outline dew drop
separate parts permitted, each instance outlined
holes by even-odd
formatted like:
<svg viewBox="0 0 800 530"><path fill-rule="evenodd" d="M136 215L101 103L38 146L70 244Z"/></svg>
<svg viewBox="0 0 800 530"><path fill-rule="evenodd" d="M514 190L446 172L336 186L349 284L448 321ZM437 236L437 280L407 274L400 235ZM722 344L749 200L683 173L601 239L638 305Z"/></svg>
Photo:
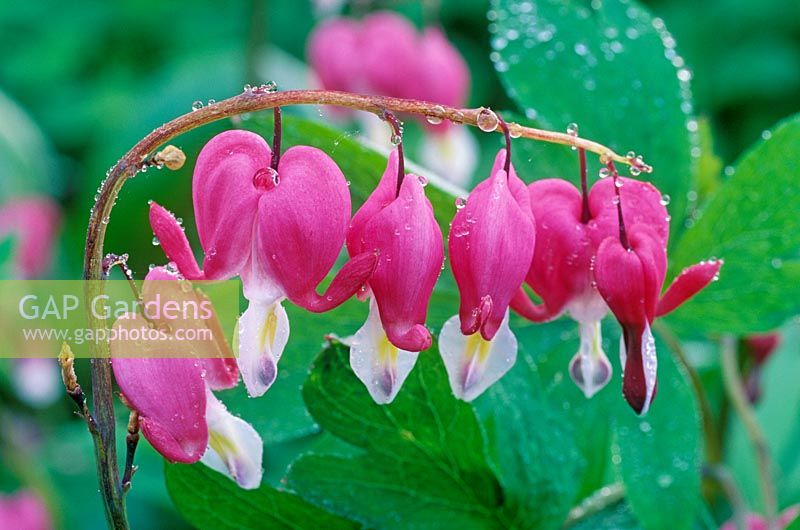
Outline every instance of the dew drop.
<svg viewBox="0 0 800 530"><path fill-rule="evenodd" d="M191 107L192 109L192 111L196 111L202 109L204 105L202 101L197 100L193 102Z"/></svg>
<svg viewBox="0 0 800 530"><path fill-rule="evenodd" d="M569 123L566 130L568 135L575 137L579 136L578 135L578 131L579 129L577 123L572 122L574 123Z"/></svg>
<svg viewBox="0 0 800 530"><path fill-rule="evenodd" d="M423 187L427 186L428 182L429 182L427 178L423 176L418 176L418 180L422 187L423 185Z"/></svg>
<svg viewBox="0 0 800 530"><path fill-rule="evenodd" d="M271 190L280 184L280 177L277 171L270 167L257 170L253 177L253 186L260 190Z"/></svg>
<svg viewBox="0 0 800 530"><path fill-rule="evenodd" d="M457 197L455 201L455 205L458 210L460 210L466 207L467 201L467 199L463 197Z"/></svg>
<svg viewBox="0 0 800 530"><path fill-rule="evenodd" d="M641 174L641 170L638 166L633 165L629 167L629 171L632 176L638 176Z"/></svg>
<svg viewBox="0 0 800 530"><path fill-rule="evenodd" d="M243 92L249 92L252 90L252 86L249 84L245 84L243 87Z"/></svg>
<svg viewBox="0 0 800 530"><path fill-rule="evenodd" d="M607 178L610 174L610 170L606 167L602 167L599 171L599 176L602 180L602 178Z"/></svg>
<svg viewBox="0 0 800 530"><path fill-rule="evenodd" d="M485 132L492 132L496 130L499 124L498 116L490 109L486 108L481 108L476 119L479 129Z"/></svg>
<svg viewBox="0 0 800 530"><path fill-rule="evenodd" d="M664 206L670 205L669 204L672 198L667 194L665 194L661 196L660 204Z"/></svg>
<svg viewBox="0 0 800 530"><path fill-rule="evenodd" d="M161 243L160 242L157 236L153 236L152 240L152 244L153 246L157 246Z"/></svg>
<svg viewBox="0 0 800 530"><path fill-rule="evenodd" d="M391 143L396 146L401 144L402 142L402 136L399 134L393 134L391 138Z"/></svg>
<svg viewBox="0 0 800 530"><path fill-rule="evenodd" d="M208 106L214 105L216 102L216 100L214 99L209 99L207 103Z"/></svg>
<svg viewBox="0 0 800 530"><path fill-rule="evenodd" d="M616 179L614 182L615 187L618 188L622 188L624 185L624 181L621 179Z"/></svg>

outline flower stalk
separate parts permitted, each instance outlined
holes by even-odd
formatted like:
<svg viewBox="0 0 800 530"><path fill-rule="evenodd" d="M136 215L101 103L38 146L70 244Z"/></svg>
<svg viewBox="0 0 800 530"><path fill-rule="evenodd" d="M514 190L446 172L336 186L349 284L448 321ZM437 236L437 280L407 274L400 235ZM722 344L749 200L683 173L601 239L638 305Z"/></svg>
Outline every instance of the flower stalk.
<svg viewBox="0 0 800 530"><path fill-rule="evenodd" d="M387 111L395 113L411 114L478 127L478 116L482 109L466 109L436 104L419 100L361 95L344 92L317 90L298 90L279 92L260 90L246 90L241 94L183 115L157 128L141 140L110 169L90 214L85 245L83 277L87 280L101 280L104 276L104 241L112 208L125 181L138 173L143 165L151 161L158 148L179 135L206 124L241 114L271 109L288 105L330 105L366 111L381 116ZM91 345L92 403L97 432L94 441L98 476L108 524L112 529L129 529L124 498L124 491L117 459L112 375L109 346L106 342L93 343ZM508 133L513 137L520 137L581 148L599 155L603 163L614 161L631 165L635 170L647 172L651 169L638 159L629 159L618 154L600 143L563 133L526 127L516 123L508 123ZM90 281L85 283L85 297L94 299L105 291L102 282ZM94 329L107 329L109 323L93 314L87 314L88 326Z"/></svg>

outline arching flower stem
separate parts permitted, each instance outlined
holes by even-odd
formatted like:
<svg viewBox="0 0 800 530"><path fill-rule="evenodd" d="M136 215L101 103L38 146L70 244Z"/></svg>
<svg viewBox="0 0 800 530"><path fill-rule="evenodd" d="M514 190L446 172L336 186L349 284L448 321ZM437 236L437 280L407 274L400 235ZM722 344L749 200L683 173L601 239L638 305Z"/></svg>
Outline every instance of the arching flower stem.
<svg viewBox="0 0 800 530"><path fill-rule="evenodd" d="M104 241L111 212L121 189L127 179L137 175L143 163L151 160L158 148L179 135L212 122L247 113L261 111L289 105L331 105L365 111L380 115L385 111L431 117L477 127L477 119L481 109L463 109L418 100L362 95L344 92L319 90L296 90L280 92L250 90L178 117L158 127L132 147L109 171L90 214L85 247L83 277L87 280L102 280L103 276ZM119 529L129 529L126 512L124 491L120 479L115 441L115 419L112 369L107 360L110 356L108 342L91 342L93 415L96 421L95 452L101 494L109 527ZM597 154L604 163L616 161L637 167L642 173L652 170L638 159L628 159L599 143L567 134L522 126L511 122L508 126L510 136L578 147ZM85 296L90 300L105 293L102 282L90 281L85 283ZM108 322L88 313L87 326L98 330L108 328Z"/></svg>

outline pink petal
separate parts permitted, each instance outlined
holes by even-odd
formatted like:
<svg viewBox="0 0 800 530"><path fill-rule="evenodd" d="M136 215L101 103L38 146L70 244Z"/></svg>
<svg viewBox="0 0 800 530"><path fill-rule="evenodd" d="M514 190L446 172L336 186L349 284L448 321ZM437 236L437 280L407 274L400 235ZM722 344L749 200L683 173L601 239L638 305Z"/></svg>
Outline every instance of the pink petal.
<svg viewBox="0 0 800 530"><path fill-rule="evenodd" d="M632 324L622 324L623 334L621 338L621 357L623 361L623 394L625 398L637 414L642 415L646 414L657 392L657 381L656 377L657 361L654 340L648 323L643 326Z"/></svg>
<svg viewBox="0 0 800 530"><path fill-rule="evenodd" d="M460 107L465 106L470 83L470 73L465 61L458 51L447 39L440 28L427 27L418 41L418 62L415 79L411 86L415 98L451 106ZM428 127L437 130L444 131L452 124L446 120L442 124Z"/></svg>
<svg viewBox="0 0 800 530"><path fill-rule="evenodd" d="M432 341L430 334L424 325L426 318L428 303L443 263L444 256L442 235L434 217L432 206L425 196L424 189L417 176L409 174L404 179L399 197L372 218L364 229L363 238L365 248L379 250L380 254L377 267L369 282L372 291L379 308L380 317L390 342L400 349L408 351L420 351L429 347Z"/></svg>
<svg viewBox="0 0 800 530"><path fill-rule="evenodd" d="M395 200L396 195L398 172L398 154L396 148L390 152L385 171L376 187L352 218L347 232L346 243L348 252L352 256L359 254L367 250L363 238L364 229L370 220L393 201Z"/></svg>
<svg viewBox="0 0 800 530"><path fill-rule="evenodd" d="M621 202L625 224L628 229L637 224L646 225L657 236L663 247L667 246L669 234L669 216L666 208L662 202L662 196L658 189L650 183L623 177L618 180L624 185L620 188ZM613 178L606 178L598 181L592 186L589 195L589 203L592 216L598 225L599 231L593 241L598 246L604 238L610 235L619 233L619 227L617 206L614 201L615 193Z"/></svg>
<svg viewBox="0 0 800 530"><path fill-rule="evenodd" d="M514 174L510 180L502 169L497 169L489 178L478 185L468 197L466 206L457 212L451 226L449 246L453 272L461 294L460 316L462 332L468 336L480 330L484 339L491 340L501 323L512 298L518 291L529 269L533 255L535 231L528 194L524 184ZM501 150L497 158L505 159L505 151ZM516 196L512 195L512 190L518 191Z"/></svg>
<svg viewBox="0 0 800 530"><path fill-rule="evenodd" d="M530 201L536 225L536 239L533 257L526 281L542 300L543 309L534 313L520 313L536 321L555 318L563 312L569 302L594 290L592 283L591 262L595 249L590 242L590 232L597 229L596 223L582 223L582 203L580 193L572 184L560 179L545 179L529 184Z"/></svg>
<svg viewBox="0 0 800 530"><path fill-rule="evenodd" d="M188 463L197 462L205 451L208 440L208 430L205 419L206 391L199 364L196 359L184 358L116 358L115 350L116 341L111 341L112 366L116 381L122 393L133 408L139 412L142 432L154 448L170 461Z"/></svg>
<svg viewBox="0 0 800 530"><path fill-rule="evenodd" d="M181 273L186 279L203 279L203 274L198 265L182 227L172 213L153 201L150 203L149 218L152 229L167 257L176 264Z"/></svg>
<svg viewBox="0 0 800 530"><path fill-rule="evenodd" d="M357 22L344 18L334 18L324 22L315 27L309 38L307 53L309 63L324 88L330 90L357 91L361 89L362 66L360 61L353 59L360 56L360 26Z"/></svg>
<svg viewBox="0 0 800 530"><path fill-rule="evenodd" d="M372 93L388 96L401 97L412 97L416 64L423 59L418 50L416 29L406 18L390 11L379 11L371 14L363 19L360 38L359 55L350 59L361 63L366 81Z"/></svg>
<svg viewBox="0 0 800 530"><path fill-rule="evenodd" d="M193 179L193 190L194 206L199 237L205 253L203 268L208 279L221 279L233 277L240 273L250 255L255 219L258 208L259 198L272 192L255 187L254 180L256 173L269 167L271 159L271 151L265 140L258 135L248 131L230 130L217 135L206 144L198 156Z"/></svg>
<svg viewBox="0 0 800 530"><path fill-rule="evenodd" d="M529 295L525 292L524 288L521 287L513 296L509 304L512 309L520 315L534 322L545 322L557 317L560 313L553 312L544 304L537 304L532 301Z"/></svg>
<svg viewBox="0 0 800 530"><path fill-rule="evenodd" d="M0 240L11 234L17 235L18 243L17 255L15 261L18 274L24 278L33 278L38 277L45 273L50 266L58 232L61 221L61 215L58 205L48 197L40 196L11 200L0 208Z"/></svg>
<svg viewBox="0 0 800 530"><path fill-rule="evenodd" d="M662 297L658 304L657 311L658 316L666 315L703 289L718 277L719 270L723 264L723 260L708 260L684 269L674 280Z"/></svg>
<svg viewBox="0 0 800 530"><path fill-rule="evenodd" d="M339 306L363 288L367 283L377 266L380 255L374 251L367 251L350 259L335 276L322 296L313 291L309 291L304 295L293 300L297 304L310 311L316 313L325 312Z"/></svg>
<svg viewBox="0 0 800 530"><path fill-rule="evenodd" d="M321 150L305 146L291 147L282 155L278 170L281 183L261 196L258 209L258 233L261 258L268 274L285 292L289 299L301 305L315 299L314 290L332 268L343 245L350 217L350 202L349 189L341 171L333 160ZM363 282L357 285L346 284L355 292ZM338 304L344 299L337 299Z"/></svg>

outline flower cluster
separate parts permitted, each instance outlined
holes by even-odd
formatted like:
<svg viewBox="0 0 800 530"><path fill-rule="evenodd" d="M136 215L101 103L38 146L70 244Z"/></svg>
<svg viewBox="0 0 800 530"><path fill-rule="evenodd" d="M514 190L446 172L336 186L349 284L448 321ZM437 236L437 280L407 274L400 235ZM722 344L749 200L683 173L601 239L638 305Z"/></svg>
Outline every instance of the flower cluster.
<svg viewBox="0 0 800 530"><path fill-rule="evenodd" d="M441 28L429 25L420 32L406 19L393 11L376 11L359 21L341 17L331 18L315 27L309 39L307 50L308 62L316 77L316 83L326 89L438 102L443 105L461 108L465 105L470 85L470 73L466 62L459 52L447 39ZM467 184L477 163L477 143L465 127L453 127L450 122L429 116L423 123L428 134L419 154L421 162L447 179L458 184ZM373 120L363 123L367 136L374 141L382 140L383 129ZM369 117L363 113L358 117Z"/></svg>
<svg viewBox="0 0 800 530"><path fill-rule="evenodd" d="M273 149L257 133L235 130L216 135L199 153L193 176L194 210L203 256L201 268L179 221L166 209L151 201L150 223L172 267L153 269L146 279L219 280L240 276L249 305L238 321L238 360L225 359L226 342L194 346L195 359L123 359L112 350L114 372L128 403L140 413L143 433L160 452L173 461L190 462L200 459L229 472L242 486L253 487L260 477L260 438L247 423L230 415L210 391L236 385L240 373L250 396L261 396L276 379L278 362L289 339L289 322L282 304L286 299L312 312L329 311L355 295L369 302L369 315L364 325L348 340L351 366L377 404L393 401L421 351L430 348L434 340L426 324L428 304L444 263L444 239L425 191L426 178L405 173L401 148L392 151L376 188L352 217L349 189L342 171L329 156L314 147L296 146L281 154L278 128ZM619 177L611 164L606 172L614 178L600 179L589 191L583 171L581 191L559 178L524 184L511 163L508 127L499 119L506 133L506 148L499 151L488 178L478 184L466 199L458 199L447 242L453 273L461 295L458 313L443 324L437 343L455 396L470 402L511 369L517 357L517 341L509 325L509 308L535 322L545 322L566 313L579 322L581 343L568 371L588 398L609 382L612 368L602 348L600 321L610 309L622 327L620 353L624 374L623 394L637 413L644 414L655 396L657 359L651 327L655 318L671 311L716 278L722 261L706 261L684 270L661 296L666 271L669 218L661 195L652 184ZM317 287L329 275L343 247L350 257L320 295ZM136 313L114 324L135 326ZM541 299L535 304L525 285ZM399 122L387 115L397 134Z"/></svg>

